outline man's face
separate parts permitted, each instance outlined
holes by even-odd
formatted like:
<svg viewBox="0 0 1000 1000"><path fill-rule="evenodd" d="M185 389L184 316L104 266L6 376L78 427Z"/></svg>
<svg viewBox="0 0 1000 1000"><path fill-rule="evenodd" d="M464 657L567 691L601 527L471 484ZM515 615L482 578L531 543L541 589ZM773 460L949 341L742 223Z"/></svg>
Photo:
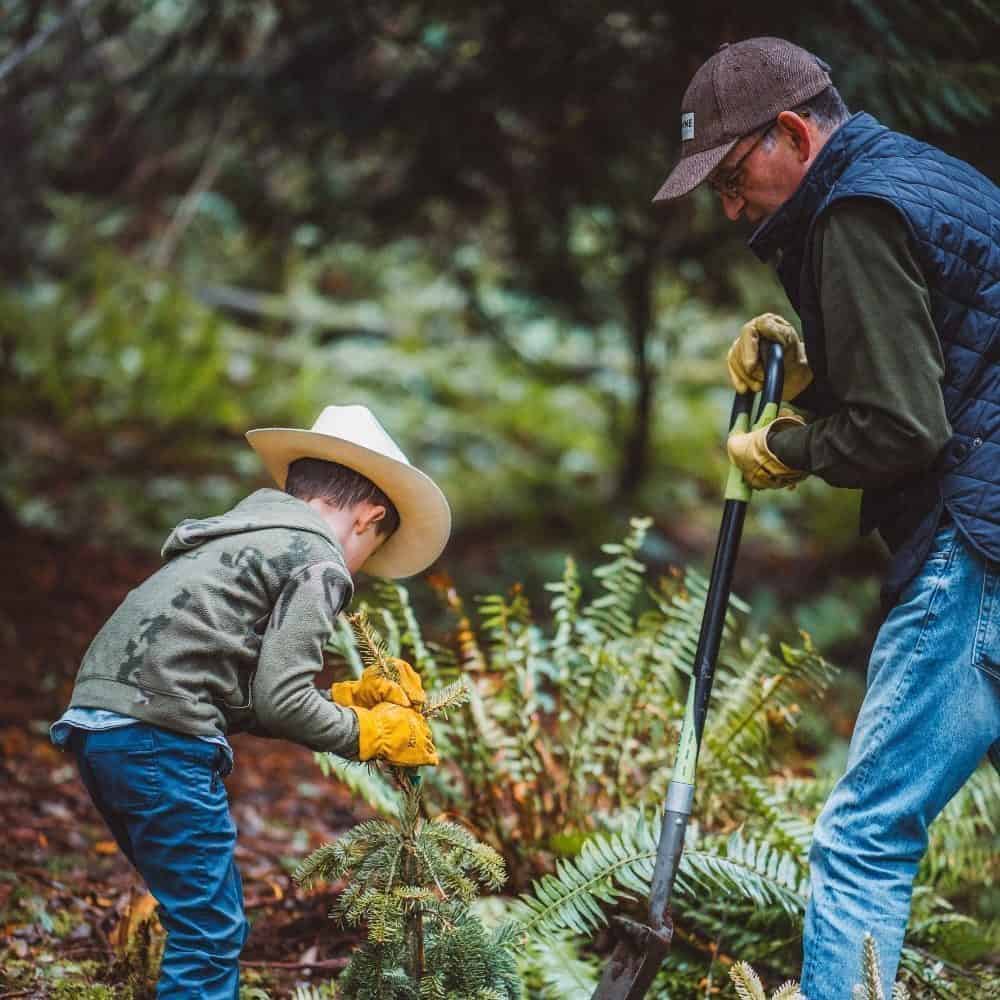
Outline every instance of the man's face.
<svg viewBox="0 0 1000 1000"><path fill-rule="evenodd" d="M822 144L812 125L793 112L783 112L775 122L741 139L729 152L707 181L720 197L726 216L733 221L744 218L755 225L775 213L796 190Z"/></svg>

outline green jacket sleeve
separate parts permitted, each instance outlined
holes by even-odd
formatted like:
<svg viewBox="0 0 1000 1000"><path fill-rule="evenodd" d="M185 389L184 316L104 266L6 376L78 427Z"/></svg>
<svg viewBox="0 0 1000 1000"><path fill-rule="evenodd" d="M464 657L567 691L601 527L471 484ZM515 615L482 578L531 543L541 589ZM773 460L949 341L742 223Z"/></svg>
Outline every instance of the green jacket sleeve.
<svg viewBox="0 0 1000 1000"><path fill-rule="evenodd" d="M940 342L931 318L929 290L910 246L906 223L890 205L869 198L841 201L818 223L813 252L813 276L819 291L827 356L827 385L842 405L831 415L819 418L802 428L790 428L774 434L768 442L777 457L791 468L808 470L834 486L856 488L884 487L929 465L951 436L940 385L944 368Z"/></svg>
<svg viewBox="0 0 1000 1000"><path fill-rule="evenodd" d="M315 677L323 667L323 646L333 630L335 618L345 600L343 570L332 563L316 563L302 569L290 578L276 601L261 646L253 687L254 710L257 722L270 735L284 738L317 751L329 751L353 759L358 753L358 727L356 714L325 699L315 685Z"/></svg>

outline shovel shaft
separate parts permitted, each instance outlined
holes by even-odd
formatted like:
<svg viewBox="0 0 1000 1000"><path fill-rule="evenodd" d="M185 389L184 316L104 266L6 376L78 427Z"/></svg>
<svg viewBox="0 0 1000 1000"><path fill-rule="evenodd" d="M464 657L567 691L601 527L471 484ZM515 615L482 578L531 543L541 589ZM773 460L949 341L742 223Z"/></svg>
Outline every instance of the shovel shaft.
<svg viewBox="0 0 1000 1000"><path fill-rule="evenodd" d="M717 658L723 636L737 554L751 492L734 464L725 488L726 499L700 631L673 775L668 788L651 888L647 926L625 919L616 920L622 933L591 1000L643 1000L669 948L673 928L668 907L683 852L685 834L693 804L697 759L702 739ZM765 366L765 380L756 427L762 427L776 416L783 388L783 353L779 344L762 343ZM752 423L753 393L737 394L730 419L730 432L748 432Z"/></svg>

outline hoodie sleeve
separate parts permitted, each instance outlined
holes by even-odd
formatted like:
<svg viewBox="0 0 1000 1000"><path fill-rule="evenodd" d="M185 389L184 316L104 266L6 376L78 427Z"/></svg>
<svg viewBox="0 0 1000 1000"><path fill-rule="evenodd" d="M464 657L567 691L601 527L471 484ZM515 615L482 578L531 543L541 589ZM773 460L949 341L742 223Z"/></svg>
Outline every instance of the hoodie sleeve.
<svg viewBox="0 0 1000 1000"><path fill-rule="evenodd" d="M276 601L262 643L253 684L253 697L256 721L269 735L284 738L317 751L331 752L354 759L358 751L358 727L355 713L324 699L314 682L323 665L323 646L333 631L335 618L350 596L350 585L344 580L343 569L332 563L316 563L304 568L289 579Z"/></svg>

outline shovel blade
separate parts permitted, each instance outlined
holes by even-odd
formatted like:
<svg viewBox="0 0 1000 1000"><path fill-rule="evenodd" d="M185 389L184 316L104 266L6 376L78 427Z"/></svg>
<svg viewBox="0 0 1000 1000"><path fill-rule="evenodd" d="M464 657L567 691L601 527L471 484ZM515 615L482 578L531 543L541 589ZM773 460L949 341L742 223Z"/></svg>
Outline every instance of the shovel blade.
<svg viewBox="0 0 1000 1000"><path fill-rule="evenodd" d="M591 1000L643 1000L669 950L673 931L672 923L668 920L662 928L654 928L623 918L615 918L622 932L597 988Z"/></svg>

